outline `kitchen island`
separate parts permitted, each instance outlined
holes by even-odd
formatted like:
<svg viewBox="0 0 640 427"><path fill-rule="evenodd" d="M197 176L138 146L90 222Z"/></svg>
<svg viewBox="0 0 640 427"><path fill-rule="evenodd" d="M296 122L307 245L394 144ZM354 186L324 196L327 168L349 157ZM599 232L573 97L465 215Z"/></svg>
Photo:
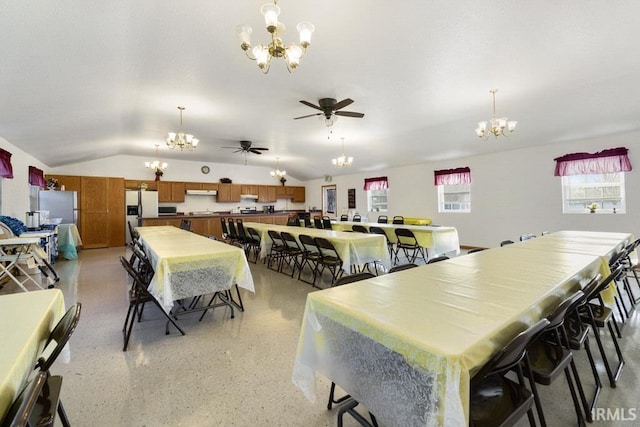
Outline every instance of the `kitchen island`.
<svg viewBox="0 0 640 427"><path fill-rule="evenodd" d="M292 210L290 211L279 211L272 213L265 213L261 212L245 214L236 214L216 212L198 214L182 215L162 216L150 218L143 218L143 226L156 226L171 225L179 228L183 219L191 221L191 230L196 233L206 236L214 236L220 239L222 238L222 231L220 218L232 218L235 220L239 218L246 222L255 222L279 225L286 225L288 217L295 214L307 213L303 211ZM322 214L318 211L316 212L311 212L311 217Z"/></svg>

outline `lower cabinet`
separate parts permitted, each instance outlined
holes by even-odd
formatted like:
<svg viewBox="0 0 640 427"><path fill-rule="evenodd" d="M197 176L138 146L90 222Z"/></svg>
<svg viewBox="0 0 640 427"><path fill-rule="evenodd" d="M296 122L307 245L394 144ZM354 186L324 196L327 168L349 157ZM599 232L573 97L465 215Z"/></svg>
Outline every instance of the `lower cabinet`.
<svg viewBox="0 0 640 427"><path fill-rule="evenodd" d="M223 217L226 223L229 217L235 219L240 218L245 222L254 222L281 225L286 225L288 216L287 214L276 215L245 215L241 216L235 215L224 215L208 217L196 217L166 218L149 218L143 219L143 226L152 226L171 225L179 228L183 218L191 221L191 230L196 233L207 237L214 236L218 239L222 239L222 231L221 220Z"/></svg>

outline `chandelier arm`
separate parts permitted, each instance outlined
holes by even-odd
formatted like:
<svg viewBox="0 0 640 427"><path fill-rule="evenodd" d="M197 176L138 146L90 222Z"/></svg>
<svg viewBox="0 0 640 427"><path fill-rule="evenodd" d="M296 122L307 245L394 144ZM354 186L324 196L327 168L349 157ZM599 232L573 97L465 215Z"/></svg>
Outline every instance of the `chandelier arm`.
<svg viewBox="0 0 640 427"><path fill-rule="evenodd" d="M251 51L250 47L246 49L245 52L246 55L249 59L254 61L257 60L257 57L253 56L253 54L249 52Z"/></svg>

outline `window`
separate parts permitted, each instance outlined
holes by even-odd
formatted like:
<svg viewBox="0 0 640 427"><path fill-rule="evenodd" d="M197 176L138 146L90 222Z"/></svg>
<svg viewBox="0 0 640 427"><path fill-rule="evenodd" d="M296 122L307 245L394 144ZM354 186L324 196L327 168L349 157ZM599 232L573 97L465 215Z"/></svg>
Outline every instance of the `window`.
<svg viewBox="0 0 640 427"><path fill-rule="evenodd" d="M626 213L624 172L632 170L628 155L628 149L621 147L601 151L596 153L573 153L556 158L555 176L562 176L563 213Z"/></svg>
<svg viewBox="0 0 640 427"><path fill-rule="evenodd" d="M463 212L467 213L471 211L471 193L470 184L441 185L438 186L438 213L451 212Z"/></svg>
<svg viewBox="0 0 640 427"><path fill-rule="evenodd" d="M387 203L387 189L381 189L379 190L371 190L367 191L368 209L371 212L386 212L388 208Z"/></svg>
<svg viewBox="0 0 640 427"><path fill-rule="evenodd" d="M368 211L373 212L386 212L388 209L387 199L388 183L387 177L378 177L374 178L368 178L364 180L364 189L367 194Z"/></svg>
<svg viewBox="0 0 640 427"><path fill-rule="evenodd" d="M595 205L595 213L626 213L624 176L623 172L616 173L594 174L562 176L562 182L563 204L563 213L591 213L590 206Z"/></svg>
<svg viewBox="0 0 640 427"><path fill-rule="evenodd" d="M470 168L464 167L460 168L434 171L434 183L438 188L438 213L453 212L469 213L471 210L471 177Z"/></svg>

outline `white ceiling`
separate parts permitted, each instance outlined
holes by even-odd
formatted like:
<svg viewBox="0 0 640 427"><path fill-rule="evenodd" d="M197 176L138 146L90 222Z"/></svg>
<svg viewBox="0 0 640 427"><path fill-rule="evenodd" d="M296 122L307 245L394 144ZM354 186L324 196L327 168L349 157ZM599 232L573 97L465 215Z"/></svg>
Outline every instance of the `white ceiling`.
<svg viewBox="0 0 640 427"><path fill-rule="evenodd" d="M373 172L383 168L636 131L640 130L640 33L638 1L537 1L458 0L385 2L377 0L281 0L281 19L289 29L283 36L285 42L297 41L295 24L308 20L316 26L311 47L295 74L289 74L281 60L275 60L267 76L241 50L234 30L238 23L253 26L253 44L269 41L259 7L267 0L222 1L181 0L0 1L0 136L52 167L120 154L155 157L155 144L161 144L159 158L244 164L243 154L220 148L245 139L270 150L261 156L248 155L249 165L274 167L276 156L289 174L301 180L356 171ZM297 102L302 99L315 103L323 97L356 101L344 110L366 113L364 119L340 118L334 126L331 140L322 120L292 118L317 112ZM497 113L520 122L511 138L480 142L473 132L477 122L491 117L491 88L498 88ZM195 152L170 151L163 142L167 132L179 128L178 105L185 105L184 128L202 141ZM332 168L330 159L340 154L340 138L345 137L345 154L355 156L355 166L343 171Z"/></svg>

